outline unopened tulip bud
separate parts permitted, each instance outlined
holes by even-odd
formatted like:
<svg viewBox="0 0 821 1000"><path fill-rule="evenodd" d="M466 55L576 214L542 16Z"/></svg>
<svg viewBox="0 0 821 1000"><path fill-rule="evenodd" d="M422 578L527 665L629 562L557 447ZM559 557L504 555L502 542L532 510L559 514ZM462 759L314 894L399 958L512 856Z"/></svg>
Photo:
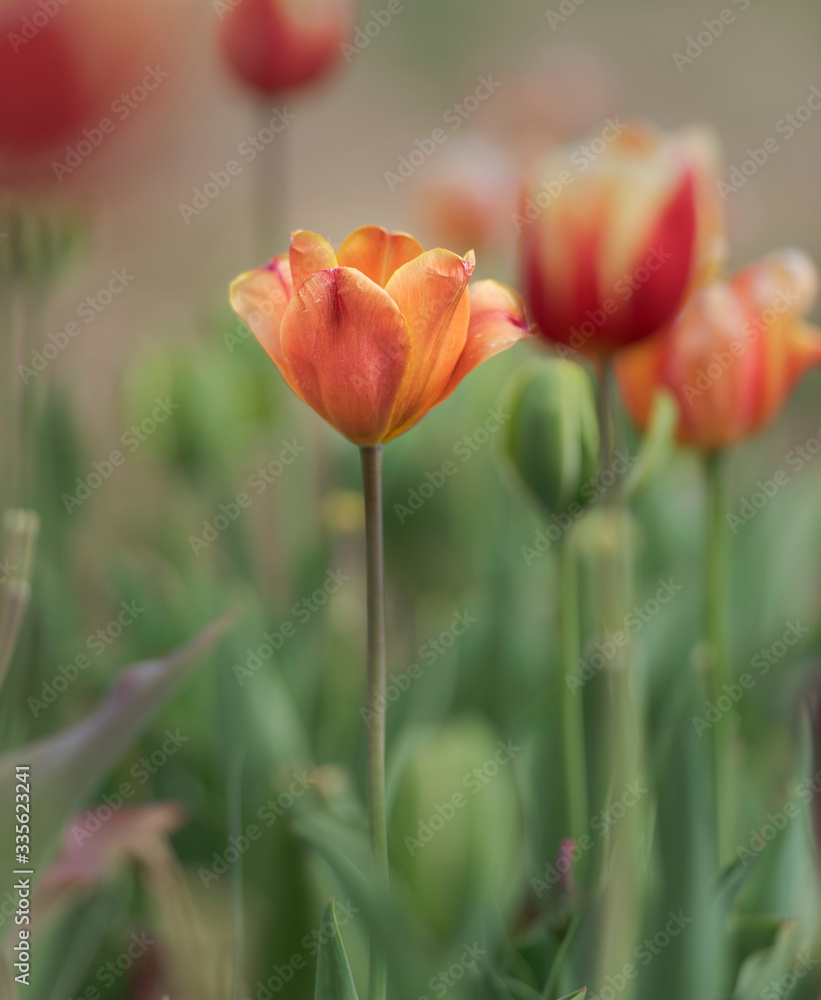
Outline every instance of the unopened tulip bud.
<svg viewBox="0 0 821 1000"><path fill-rule="evenodd" d="M511 413L506 436L506 452L519 479L550 514L576 514L596 493L587 488L596 481L599 458L599 430L594 399L589 379L583 368L574 362L553 358L531 363L515 381L508 406Z"/></svg>

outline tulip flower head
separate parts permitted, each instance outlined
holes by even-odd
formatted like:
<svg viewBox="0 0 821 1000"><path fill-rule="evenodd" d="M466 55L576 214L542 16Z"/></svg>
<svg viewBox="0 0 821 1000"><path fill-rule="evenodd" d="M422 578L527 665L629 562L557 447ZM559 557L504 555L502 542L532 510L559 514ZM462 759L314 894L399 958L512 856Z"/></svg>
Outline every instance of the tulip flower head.
<svg viewBox="0 0 821 1000"><path fill-rule="evenodd" d="M594 139L573 149L563 149L548 157L527 194L516 223L522 234L523 289L531 314L543 337L593 356L605 355L653 334L674 317L689 291L712 276L722 255L721 214L715 183L719 172L712 136L696 128L666 137L644 126L624 123L618 118L609 121Z"/></svg>
<svg viewBox="0 0 821 1000"><path fill-rule="evenodd" d="M440 248L425 252L413 236L370 226L355 230L336 251L322 236L301 230L292 234L290 252L272 259L266 266L239 276L231 285L230 302L277 366L290 388L338 431L358 446L387 442L413 427L429 410L448 397L465 376L479 364L530 334L522 300L513 290L489 279L469 285L475 264L472 251L464 257Z"/></svg>
<svg viewBox="0 0 821 1000"><path fill-rule="evenodd" d="M779 412L793 387L806 371L821 363L821 335L803 319L817 297L819 275L814 263L800 250L780 250L695 294L675 321L657 337L621 354L615 364L625 406L640 429L647 426L655 390L663 386L675 395L679 408L678 438L681 443L705 450L723 449L758 431Z"/></svg>
<svg viewBox="0 0 821 1000"><path fill-rule="evenodd" d="M227 11L222 22L220 40L225 57L233 70L246 84L265 95L270 95L307 84L324 75L337 63L342 53L342 46L349 37L355 17L355 0L226 0Z"/></svg>

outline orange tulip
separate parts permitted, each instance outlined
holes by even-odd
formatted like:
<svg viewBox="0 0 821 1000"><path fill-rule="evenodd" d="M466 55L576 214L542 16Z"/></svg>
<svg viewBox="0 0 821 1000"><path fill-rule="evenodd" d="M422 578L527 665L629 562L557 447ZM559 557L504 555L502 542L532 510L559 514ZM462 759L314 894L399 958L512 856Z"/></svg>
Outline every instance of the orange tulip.
<svg viewBox="0 0 821 1000"><path fill-rule="evenodd" d="M819 273L811 260L800 250L780 250L696 293L673 323L657 337L621 354L616 361L616 370L625 405L640 429L647 425L656 388L664 387L676 396L680 412L678 438L681 443L707 450L722 449L757 431L778 413L794 385L810 367L821 364L821 337L803 319L817 297Z"/></svg>
<svg viewBox="0 0 821 1000"><path fill-rule="evenodd" d="M248 85L266 95L273 94L309 83L327 73L341 58L343 43L349 38L355 18L355 0L224 0L224 6L229 8L222 21L220 40L225 57L236 74Z"/></svg>
<svg viewBox="0 0 821 1000"><path fill-rule="evenodd" d="M479 364L530 334L522 301L514 291L494 281L480 281L467 288L475 265L472 251L463 258L442 248L425 252L412 236L370 225L354 231L335 252L325 238L304 230L292 233L290 251L271 260L267 266L241 275L231 284L231 303L277 366L290 388L336 429L356 445L374 445L391 440L414 426L428 411L449 396L463 378Z"/></svg>
<svg viewBox="0 0 821 1000"><path fill-rule="evenodd" d="M721 211L715 185L718 175L717 157L711 135L695 129L667 136L640 125L625 123L618 118L608 121L596 137L571 149L567 148L549 156L527 194L515 224L522 234L523 288L529 310L544 337L592 355L604 355L655 333L678 312L689 290L712 277L722 253Z"/></svg>

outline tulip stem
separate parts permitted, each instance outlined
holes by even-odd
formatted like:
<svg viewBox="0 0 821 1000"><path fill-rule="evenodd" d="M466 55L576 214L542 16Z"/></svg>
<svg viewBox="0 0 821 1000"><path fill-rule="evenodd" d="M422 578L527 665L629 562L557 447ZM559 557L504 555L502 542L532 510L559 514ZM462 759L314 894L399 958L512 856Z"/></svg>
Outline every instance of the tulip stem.
<svg viewBox="0 0 821 1000"><path fill-rule="evenodd" d="M705 595L706 599L706 621L709 655L709 691L714 704L722 697L724 686L730 684L730 662L727 632L728 568L727 537L725 527L726 505L725 501L722 452L711 452L705 458L705 470L707 490L706 565ZM732 768L732 740L734 721L732 711L721 716L713 727L717 836L719 862L722 866L731 863L734 857L735 801Z"/></svg>
<svg viewBox="0 0 821 1000"><path fill-rule="evenodd" d="M587 830L588 802L586 757L584 726L583 699L571 683L571 677L577 677L580 654L580 639L577 556L571 535L563 540L560 552L561 633L562 677L562 719L565 765L565 775L569 831L572 838L579 841Z"/></svg>
<svg viewBox="0 0 821 1000"><path fill-rule="evenodd" d="M365 507L367 594L367 700L369 721L367 739L367 781L369 822L374 878L378 886L387 887L389 881L385 786L385 729L386 645L382 503L382 447L378 445L360 447ZM386 957L371 936L368 996L369 1000L385 1000L387 981Z"/></svg>

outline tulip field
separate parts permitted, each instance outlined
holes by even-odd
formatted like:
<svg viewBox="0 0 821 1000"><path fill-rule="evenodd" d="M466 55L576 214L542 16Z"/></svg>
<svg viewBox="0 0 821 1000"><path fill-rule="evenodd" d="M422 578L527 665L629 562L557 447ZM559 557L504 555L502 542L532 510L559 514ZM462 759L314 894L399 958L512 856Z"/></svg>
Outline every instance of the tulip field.
<svg viewBox="0 0 821 1000"><path fill-rule="evenodd" d="M821 128L817 65L821 12L807 0L771 5L742 0L659 8L646 1L375 0L0 0L0 1000L816 1000L821 994L821 234L817 194Z"/></svg>

